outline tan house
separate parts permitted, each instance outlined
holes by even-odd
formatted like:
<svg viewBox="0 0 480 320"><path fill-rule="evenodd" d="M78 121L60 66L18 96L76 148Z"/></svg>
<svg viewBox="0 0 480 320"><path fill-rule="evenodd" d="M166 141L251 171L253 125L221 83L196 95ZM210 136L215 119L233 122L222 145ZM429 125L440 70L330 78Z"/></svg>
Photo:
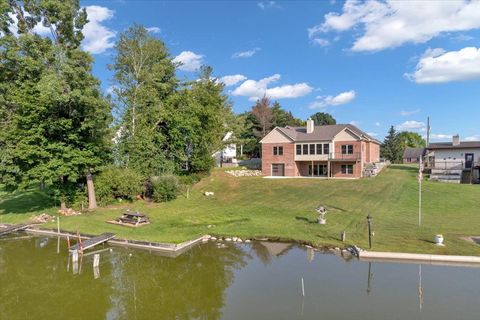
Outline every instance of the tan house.
<svg viewBox="0 0 480 320"><path fill-rule="evenodd" d="M315 126L313 120L308 119L306 127L292 127L288 126L284 128L276 127L261 140L262 148L262 172L264 176L314 177L357 178L362 177L365 166L379 161L380 149L380 142L353 125L346 124Z"/></svg>

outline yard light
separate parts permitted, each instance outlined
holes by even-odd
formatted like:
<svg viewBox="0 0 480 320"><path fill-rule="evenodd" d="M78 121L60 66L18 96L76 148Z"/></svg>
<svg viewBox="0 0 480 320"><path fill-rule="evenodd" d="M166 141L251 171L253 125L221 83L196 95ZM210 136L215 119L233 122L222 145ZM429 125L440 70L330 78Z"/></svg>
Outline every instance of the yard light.
<svg viewBox="0 0 480 320"><path fill-rule="evenodd" d="M369 242L369 247L371 250L372 245L371 238L371 226L372 216L369 214L368 213L367 220L368 226Z"/></svg>

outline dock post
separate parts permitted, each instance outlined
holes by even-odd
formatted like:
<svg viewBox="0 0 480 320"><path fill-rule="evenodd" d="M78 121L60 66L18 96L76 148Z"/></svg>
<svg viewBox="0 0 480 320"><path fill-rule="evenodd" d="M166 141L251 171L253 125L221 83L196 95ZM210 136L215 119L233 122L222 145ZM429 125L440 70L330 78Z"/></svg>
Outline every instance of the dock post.
<svg viewBox="0 0 480 320"><path fill-rule="evenodd" d="M60 234L60 216L58 216L57 219L57 233Z"/></svg>
<svg viewBox="0 0 480 320"><path fill-rule="evenodd" d="M100 258L100 254L96 254L94 255L93 266L94 268L99 266Z"/></svg>

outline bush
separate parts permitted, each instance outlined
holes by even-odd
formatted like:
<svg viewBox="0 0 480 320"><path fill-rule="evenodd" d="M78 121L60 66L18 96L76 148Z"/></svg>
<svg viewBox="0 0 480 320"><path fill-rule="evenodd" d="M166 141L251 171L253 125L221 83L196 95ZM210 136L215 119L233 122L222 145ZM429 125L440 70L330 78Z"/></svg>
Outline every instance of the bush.
<svg viewBox="0 0 480 320"><path fill-rule="evenodd" d="M164 202L176 199L180 189L180 185L178 177L174 175L165 175L163 176L157 177L154 179L152 179L152 195L153 201L158 202Z"/></svg>
<svg viewBox="0 0 480 320"><path fill-rule="evenodd" d="M136 196L142 192L142 176L132 169L124 168L110 167L105 170L95 178L95 188L97 199L101 205L105 205L113 203L117 199L127 200L130 201L134 200Z"/></svg>

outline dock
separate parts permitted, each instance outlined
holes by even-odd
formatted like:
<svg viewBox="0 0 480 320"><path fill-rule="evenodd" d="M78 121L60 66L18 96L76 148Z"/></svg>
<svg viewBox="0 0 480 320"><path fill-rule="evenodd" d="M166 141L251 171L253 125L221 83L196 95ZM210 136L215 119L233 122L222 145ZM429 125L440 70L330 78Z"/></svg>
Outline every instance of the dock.
<svg viewBox="0 0 480 320"><path fill-rule="evenodd" d="M95 246L106 242L114 238L116 234L110 233L103 233L103 234L88 239L71 247L70 247L69 251L71 252L78 251L82 251L86 250Z"/></svg>
<svg viewBox="0 0 480 320"><path fill-rule="evenodd" d="M28 225L20 224L18 225L11 225L1 228L0 229L0 237L14 232L21 231L22 231L28 228L29 227Z"/></svg>

